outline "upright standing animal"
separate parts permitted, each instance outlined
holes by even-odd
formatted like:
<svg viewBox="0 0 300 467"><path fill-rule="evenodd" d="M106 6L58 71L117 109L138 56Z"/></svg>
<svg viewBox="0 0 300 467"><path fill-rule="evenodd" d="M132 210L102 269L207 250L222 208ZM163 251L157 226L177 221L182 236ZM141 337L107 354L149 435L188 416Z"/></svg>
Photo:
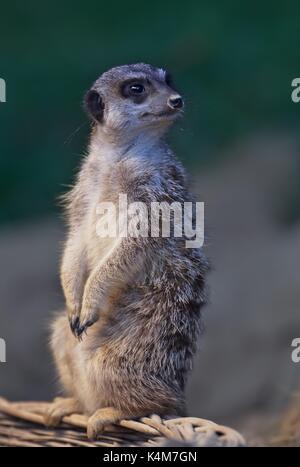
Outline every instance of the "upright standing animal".
<svg viewBox="0 0 300 467"><path fill-rule="evenodd" d="M117 212L122 217L119 206L119 194L126 195L129 203L138 201L150 208L152 202L183 203L193 200L187 188L184 170L163 139L165 132L183 111L183 98L174 90L169 74L163 70L143 63L114 67L100 76L85 96L85 106L93 122L93 127L88 154L85 158L74 187L66 197L69 229L61 266L61 279L66 301L67 312L55 318L52 328L51 345L61 382L69 398L55 400L46 416L47 425L55 425L67 414L81 412L89 415L88 436L93 439L108 425L124 418L138 417L151 414L184 414L184 390L187 373L191 366L200 327L200 309L205 301L204 280L208 265L201 248L186 248L185 237L169 236L124 236L119 234L106 238L97 234L97 224L102 221L97 207L104 202L114 203Z"/></svg>

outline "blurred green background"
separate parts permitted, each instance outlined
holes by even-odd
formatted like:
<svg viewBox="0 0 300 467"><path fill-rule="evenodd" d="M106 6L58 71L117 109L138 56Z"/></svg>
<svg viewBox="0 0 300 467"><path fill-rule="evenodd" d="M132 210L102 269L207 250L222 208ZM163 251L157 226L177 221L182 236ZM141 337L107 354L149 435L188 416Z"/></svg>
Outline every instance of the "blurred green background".
<svg viewBox="0 0 300 467"><path fill-rule="evenodd" d="M82 110L82 96L96 77L111 66L132 62L143 61L168 68L173 74L178 87L183 90L187 103L186 118L171 136L175 148L188 166L200 168L205 164L219 163L231 142L257 131L298 131L300 107L292 103L290 97L292 79L300 73L298 40L299 36L299 2L228 1L224 2L201 1L127 2L117 0L110 2L91 0L84 1L44 2L31 0L26 2L1 2L0 54L0 77L5 79L7 84L7 103L0 105L0 223L4 224L35 218L57 209L57 197L72 180L87 141L89 124ZM292 180L284 217L289 221L297 218L300 195L298 177Z"/></svg>

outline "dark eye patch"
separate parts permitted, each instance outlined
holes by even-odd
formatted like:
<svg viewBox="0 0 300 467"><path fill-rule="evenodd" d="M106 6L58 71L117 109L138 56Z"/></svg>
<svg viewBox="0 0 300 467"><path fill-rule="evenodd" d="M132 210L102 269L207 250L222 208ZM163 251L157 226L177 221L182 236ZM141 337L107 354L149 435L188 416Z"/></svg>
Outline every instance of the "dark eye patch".
<svg viewBox="0 0 300 467"><path fill-rule="evenodd" d="M122 83L120 91L121 91L121 95L125 98L129 98L134 101L132 102L138 103L136 104L141 103L146 99L147 95L147 82L146 80L138 79L132 79L126 81Z"/></svg>

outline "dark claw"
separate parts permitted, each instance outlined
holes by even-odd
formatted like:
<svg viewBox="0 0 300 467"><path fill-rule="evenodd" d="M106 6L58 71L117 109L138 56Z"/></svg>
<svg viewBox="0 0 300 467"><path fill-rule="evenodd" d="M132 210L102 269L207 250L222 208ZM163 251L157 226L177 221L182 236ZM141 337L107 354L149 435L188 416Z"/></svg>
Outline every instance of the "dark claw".
<svg viewBox="0 0 300 467"><path fill-rule="evenodd" d="M86 327L87 328L93 325L95 321L91 320L87 321L85 325Z"/></svg>
<svg viewBox="0 0 300 467"><path fill-rule="evenodd" d="M75 317L70 320L70 326L73 334L80 340L83 338L81 336L84 331L86 333L87 328L91 326L94 322L91 320L90 320L85 323L81 325L80 326L80 322L79 317Z"/></svg>
<svg viewBox="0 0 300 467"><path fill-rule="evenodd" d="M79 324L79 317L75 317L75 316L70 319L70 327L72 332L76 337L77 335Z"/></svg>
<svg viewBox="0 0 300 467"><path fill-rule="evenodd" d="M84 331L85 331L86 327L87 326L81 325L83 326L79 326L77 330L77 338L81 340L81 336Z"/></svg>

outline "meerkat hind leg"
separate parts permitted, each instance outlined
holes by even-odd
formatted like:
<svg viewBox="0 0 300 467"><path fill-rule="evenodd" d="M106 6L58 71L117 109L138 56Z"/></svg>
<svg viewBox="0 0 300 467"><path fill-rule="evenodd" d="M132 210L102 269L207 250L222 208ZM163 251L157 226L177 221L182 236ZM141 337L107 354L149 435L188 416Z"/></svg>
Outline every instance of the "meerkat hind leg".
<svg viewBox="0 0 300 467"><path fill-rule="evenodd" d="M46 426L53 427L57 426L61 421L64 416L72 415L72 414L80 412L80 408L79 404L77 400L73 398L61 398L59 397L54 399L54 402L50 406L45 415L45 422Z"/></svg>
<svg viewBox="0 0 300 467"><path fill-rule="evenodd" d="M121 419L128 418L128 414L126 417L125 413L120 410L116 409L112 407L103 408L99 409L89 418L87 428L87 435L89 439L97 439L98 435L102 433L105 427L121 420Z"/></svg>

